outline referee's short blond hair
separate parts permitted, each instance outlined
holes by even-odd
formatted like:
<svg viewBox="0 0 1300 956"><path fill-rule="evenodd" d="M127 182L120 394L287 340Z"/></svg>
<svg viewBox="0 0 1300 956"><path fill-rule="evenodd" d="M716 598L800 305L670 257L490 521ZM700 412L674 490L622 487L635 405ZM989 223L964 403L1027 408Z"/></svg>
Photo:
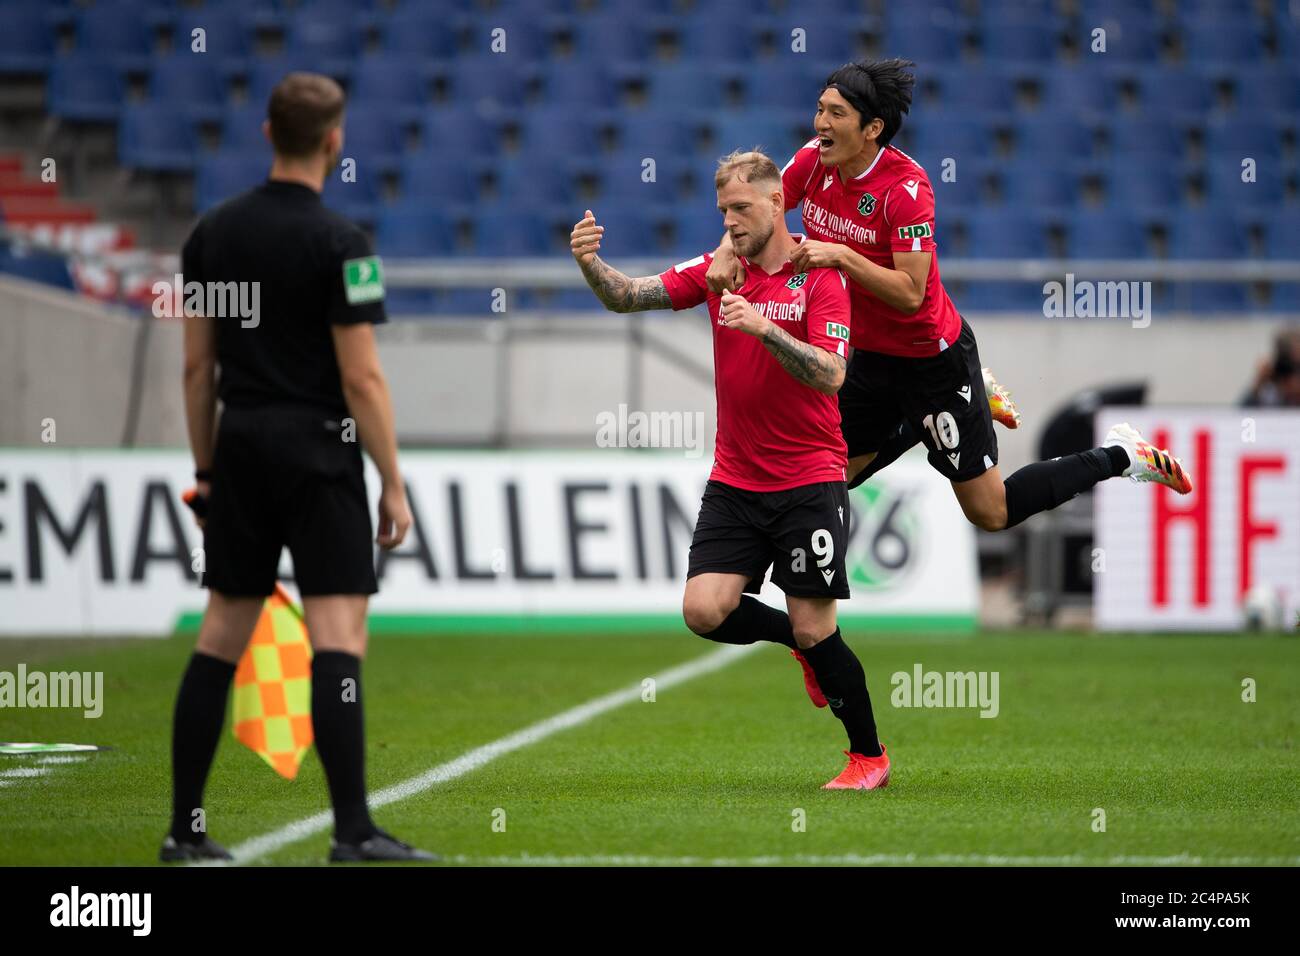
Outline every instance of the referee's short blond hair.
<svg viewBox="0 0 1300 956"><path fill-rule="evenodd" d="M771 183L774 188L780 188L782 180L780 172L771 158L757 148L749 150L736 150L720 159L715 176L715 188L720 189L734 176L744 183Z"/></svg>

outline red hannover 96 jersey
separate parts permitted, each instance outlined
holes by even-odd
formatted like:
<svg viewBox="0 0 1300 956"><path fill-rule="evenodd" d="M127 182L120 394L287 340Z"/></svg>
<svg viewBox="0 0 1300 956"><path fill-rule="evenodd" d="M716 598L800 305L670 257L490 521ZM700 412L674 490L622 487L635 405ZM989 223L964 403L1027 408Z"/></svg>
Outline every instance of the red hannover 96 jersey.
<svg viewBox="0 0 1300 956"><path fill-rule="evenodd" d="M710 292L704 279L713 256L706 254L671 268L660 275L675 311L690 308L707 301L713 334L718 425L712 479L747 491L779 491L815 483L845 480L846 456L836 396L824 394L792 377L756 337L720 324L721 295ZM742 257L747 279L738 292L759 312L796 339L846 357L850 318L850 302L846 277L838 270L823 268L797 274L788 260L776 274L769 274Z"/></svg>
<svg viewBox="0 0 1300 956"><path fill-rule="evenodd" d="M816 137L798 150L782 171L786 210L803 202L802 219L809 238L846 245L875 264L892 269L894 252L923 251L932 253L924 298L917 312L909 315L891 306L850 280L852 307L852 347L906 357L932 356L956 343L962 321L941 283L935 244L935 202L931 184L923 168L899 149L887 145L863 173L843 183L839 169L821 165Z"/></svg>

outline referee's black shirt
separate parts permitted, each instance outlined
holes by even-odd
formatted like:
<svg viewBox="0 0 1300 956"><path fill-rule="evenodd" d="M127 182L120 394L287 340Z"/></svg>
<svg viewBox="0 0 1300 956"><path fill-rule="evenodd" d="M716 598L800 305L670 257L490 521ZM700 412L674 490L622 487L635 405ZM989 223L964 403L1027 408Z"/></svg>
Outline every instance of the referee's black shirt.
<svg viewBox="0 0 1300 956"><path fill-rule="evenodd" d="M344 416L347 412L330 325L386 321L378 263L363 232L345 218L324 207L317 191L298 183L271 180L216 207L200 219L182 249L181 266L184 283L259 283L259 308L255 326L245 327L238 316L215 318L220 399L228 407L258 408L286 404L311 406Z"/></svg>

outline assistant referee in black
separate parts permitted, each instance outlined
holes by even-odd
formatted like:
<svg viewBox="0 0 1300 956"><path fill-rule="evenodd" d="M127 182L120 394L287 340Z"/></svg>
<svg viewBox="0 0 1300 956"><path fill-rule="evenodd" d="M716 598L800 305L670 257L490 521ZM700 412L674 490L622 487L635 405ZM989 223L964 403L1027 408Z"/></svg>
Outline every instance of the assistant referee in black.
<svg viewBox="0 0 1300 956"><path fill-rule="evenodd" d="M322 206L321 191L342 153L344 97L339 85L325 76L294 72L273 89L264 130L275 152L268 182L219 205L200 219L183 248L181 269L185 284L237 283L244 303L257 303L256 315L233 315L212 300L184 320L184 398L198 494L194 504L203 530L208 602L195 650L181 681L173 725L173 819L160 854L162 861L231 858L209 835L202 792L220 738L231 681L267 597L273 591L282 547L289 547L313 650L311 702L315 742L327 778L335 823L330 861L435 859L376 828L366 803L361 665L367 642L367 604L377 585L359 436L382 477L376 541L384 549L400 545L412 521L399 468L390 394L377 354L373 325L385 321L381 265L359 228Z"/></svg>

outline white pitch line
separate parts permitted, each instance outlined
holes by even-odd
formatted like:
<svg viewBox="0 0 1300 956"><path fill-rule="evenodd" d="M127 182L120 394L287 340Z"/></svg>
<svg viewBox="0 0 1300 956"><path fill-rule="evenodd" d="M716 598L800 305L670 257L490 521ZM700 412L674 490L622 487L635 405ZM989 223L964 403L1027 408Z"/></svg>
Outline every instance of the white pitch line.
<svg viewBox="0 0 1300 956"><path fill-rule="evenodd" d="M578 726L620 706L641 699L642 685L638 682L562 712L500 739L474 749L455 759L371 795L368 801L370 808L379 808L410 797L469 773L504 755L536 743L558 732ZM324 811L296 821L269 833L249 840L234 847L230 850L236 864L248 863L329 828L333 821L332 812ZM760 646L756 643L751 645L727 645L709 654L668 670L654 677L656 691L669 688L723 668Z"/></svg>
<svg viewBox="0 0 1300 956"><path fill-rule="evenodd" d="M1000 866L1299 866L1300 857L1204 857L1191 855L1090 857L1081 855L1058 856L958 854L883 854L802 855L798 854L734 857L628 855L581 855L455 856L447 858L447 862L464 865L542 866L547 867L583 866L678 867L702 866L721 867L754 866L897 866L901 865Z"/></svg>
<svg viewBox="0 0 1300 956"><path fill-rule="evenodd" d="M44 768L28 768L17 768L0 772L0 778L31 778L41 776L46 774L50 771Z"/></svg>
<svg viewBox="0 0 1300 956"><path fill-rule="evenodd" d="M38 758L36 762L40 764L68 764L85 762L89 758L85 756L71 756L49 755Z"/></svg>

